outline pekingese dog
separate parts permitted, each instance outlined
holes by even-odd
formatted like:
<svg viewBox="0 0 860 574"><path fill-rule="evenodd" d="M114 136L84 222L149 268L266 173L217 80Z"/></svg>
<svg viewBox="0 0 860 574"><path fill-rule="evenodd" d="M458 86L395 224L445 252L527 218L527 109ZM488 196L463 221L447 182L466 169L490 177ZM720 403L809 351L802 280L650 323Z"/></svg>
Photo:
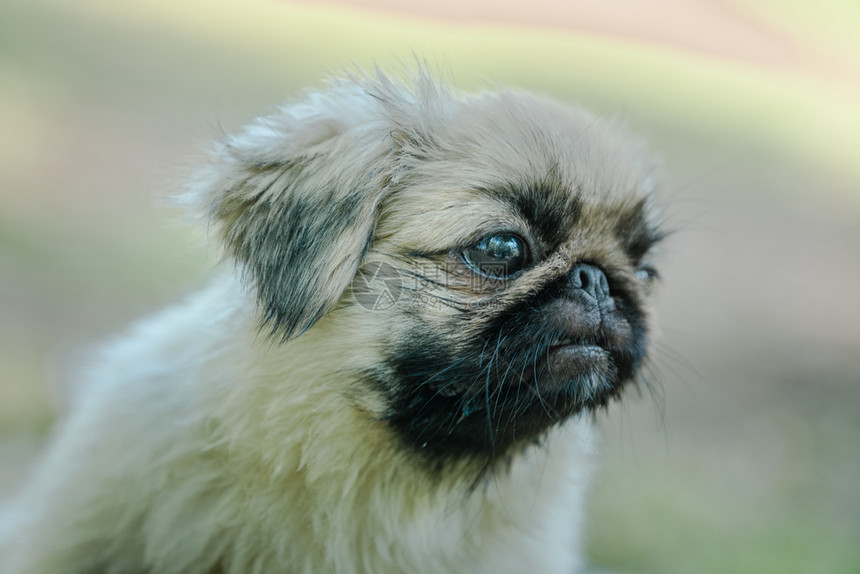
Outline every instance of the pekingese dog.
<svg viewBox="0 0 860 574"><path fill-rule="evenodd" d="M205 218L232 265L207 288L182 304L138 324L94 362L46 457L5 518L1 555L6 572L18 574L478 573L573 572L580 566L583 499L593 465L593 415L634 381L646 355L655 247L662 237L652 205L651 168L636 145L613 125L576 108L516 91L461 95L421 70L405 81L377 72L334 80L217 143L210 162L192 181L184 199Z"/></svg>

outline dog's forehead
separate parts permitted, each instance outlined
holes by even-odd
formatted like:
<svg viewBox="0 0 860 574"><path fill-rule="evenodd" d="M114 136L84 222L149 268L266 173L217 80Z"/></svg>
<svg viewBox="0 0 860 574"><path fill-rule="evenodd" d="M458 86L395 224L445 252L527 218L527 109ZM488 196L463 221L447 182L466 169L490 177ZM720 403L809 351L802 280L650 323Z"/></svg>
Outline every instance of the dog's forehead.
<svg viewBox="0 0 860 574"><path fill-rule="evenodd" d="M458 230L465 234L489 227L527 227L549 250L570 240L609 235L624 244L644 242L636 237L651 236L650 168L637 145L613 125L576 108L569 108L528 95L505 92L464 102L434 136L434 148L411 163L410 189L400 196L412 207L400 206L422 220L422 228L455 237Z"/></svg>
<svg viewBox="0 0 860 574"><path fill-rule="evenodd" d="M494 96L466 102L453 118L448 131L450 147L462 146L463 160L475 162L485 174L493 174L500 184L533 184L536 188L530 198L546 197L556 202L560 201L559 196L574 196L580 201L593 204L607 204L615 208L621 202L634 202L648 191L648 180L651 168L638 142L620 129L616 123L595 116L579 108L566 106L528 94L501 92Z"/></svg>

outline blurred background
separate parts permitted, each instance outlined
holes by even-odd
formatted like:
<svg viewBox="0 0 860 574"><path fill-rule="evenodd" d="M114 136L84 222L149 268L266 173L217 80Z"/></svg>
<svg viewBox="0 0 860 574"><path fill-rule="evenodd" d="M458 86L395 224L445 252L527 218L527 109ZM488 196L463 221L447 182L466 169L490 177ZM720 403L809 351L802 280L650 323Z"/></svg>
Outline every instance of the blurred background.
<svg viewBox="0 0 860 574"><path fill-rule="evenodd" d="M436 0L348 0L323 2L163 0L4 0L0 5L0 499L20 488L62 405L65 386L79 356L141 315L171 303L203 284L215 260L201 233L158 200L178 188L212 135L232 129L350 64L396 66L412 62L413 53L436 64L454 85L470 90L510 84L586 105L601 115L620 117L649 143L663 163L663 196L670 225L676 232L665 249L660 294L660 333L648 379L653 385L603 415L602 470L595 487L588 526L588 553L594 570L636 573L860 573L860 129L860 4L853 0Z"/></svg>

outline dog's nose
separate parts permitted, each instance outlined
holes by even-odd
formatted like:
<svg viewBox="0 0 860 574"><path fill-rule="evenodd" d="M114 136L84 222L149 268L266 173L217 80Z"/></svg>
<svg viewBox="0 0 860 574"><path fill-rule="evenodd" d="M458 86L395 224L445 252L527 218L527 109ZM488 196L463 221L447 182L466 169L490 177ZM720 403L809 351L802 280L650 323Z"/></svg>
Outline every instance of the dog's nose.
<svg viewBox="0 0 860 574"><path fill-rule="evenodd" d="M590 295L593 299L599 303L604 301L609 298L610 294L609 284L606 276L603 271L592 265L582 263L578 263L573 268L568 278L568 289L573 290L581 290Z"/></svg>

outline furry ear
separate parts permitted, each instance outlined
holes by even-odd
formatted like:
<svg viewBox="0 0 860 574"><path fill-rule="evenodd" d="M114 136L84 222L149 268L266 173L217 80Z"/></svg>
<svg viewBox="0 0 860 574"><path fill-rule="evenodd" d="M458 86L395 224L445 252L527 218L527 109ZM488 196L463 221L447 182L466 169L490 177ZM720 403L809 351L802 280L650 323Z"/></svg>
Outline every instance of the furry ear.
<svg viewBox="0 0 860 574"><path fill-rule="evenodd" d="M238 135L217 144L212 164L192 184L191 195L199 205L201 198L226 252L238 261L255 287L264 327L286 339L301 334L333 308L354 277L371 244L377 213L391 178L393 147L390 122L385 120L384 106L356 84L342 83L325 92L309 93L301 102L281 107L276 113L258 119Z"/></svg>

